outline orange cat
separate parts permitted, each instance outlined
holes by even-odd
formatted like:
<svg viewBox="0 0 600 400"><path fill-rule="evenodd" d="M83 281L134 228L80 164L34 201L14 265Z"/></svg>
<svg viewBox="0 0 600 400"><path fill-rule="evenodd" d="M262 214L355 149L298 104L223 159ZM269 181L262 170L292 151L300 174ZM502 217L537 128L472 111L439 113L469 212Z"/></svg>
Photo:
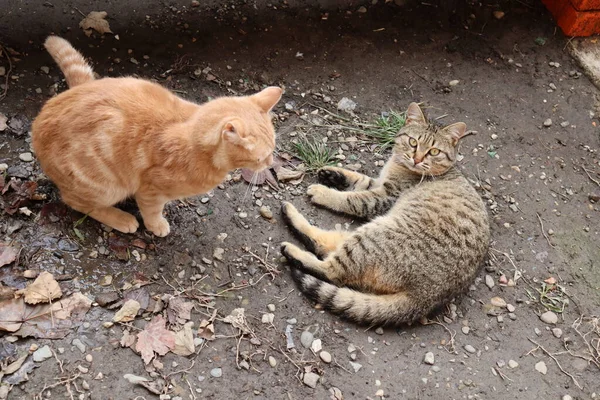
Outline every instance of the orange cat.
<svg viewBox="0 0 600 400"><path fill-rule="evenodd" d="M135 232L139 225L134 216L113 206L132 195L138 204L145 226L157 236L166 236L170 231L169 223L163 216L163 207L168 201L207 192L223 181L228 171L244 167L259 171L270 166L275 145L275 135L269 112L281 98L282 90L272 86L252 96L219 98L200 105L181 99L159 85L145 80L126 77L95 80L92 70L83 57L64 39L50 35L44 45L64 73L70 89L48 101L32 125L32 145L44 172L59 188L64 202L73 208L121 232Z"/></svg>

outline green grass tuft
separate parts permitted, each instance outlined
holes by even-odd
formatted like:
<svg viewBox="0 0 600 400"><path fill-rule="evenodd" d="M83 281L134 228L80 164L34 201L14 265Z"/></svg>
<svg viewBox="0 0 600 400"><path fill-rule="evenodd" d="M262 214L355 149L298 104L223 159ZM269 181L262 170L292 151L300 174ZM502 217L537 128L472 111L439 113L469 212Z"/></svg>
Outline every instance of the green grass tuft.
<svg viewBox="0 0 600 400"><path fill-rule="evenodd" d="M372 127L367 128L365 131L365 135L375 140L382 149L392 146L399 131L405 124L406 120L406 114L390 111L388 116L382 116L376 120Z"/></svg>
<svg viewBox="0 0 600 400"><path fill-rule="evenodd" d="M294 148L296 155L306 166L308 171L313 171L328 165L335 164L334 154L336 153L325 144L319 141L306 139L302 139L302 140L294 144Z"/></svg>

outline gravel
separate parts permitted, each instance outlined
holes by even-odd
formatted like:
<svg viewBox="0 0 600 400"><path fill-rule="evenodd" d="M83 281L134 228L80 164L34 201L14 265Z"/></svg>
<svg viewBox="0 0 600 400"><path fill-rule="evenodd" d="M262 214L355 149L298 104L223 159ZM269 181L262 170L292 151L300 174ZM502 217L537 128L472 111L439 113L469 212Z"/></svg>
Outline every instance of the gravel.
<svg viewBox="0 0 600 400"><path fill-rule="evenodd" d="M476 349L471 345L468 344L463 347L466 352L471 353L471 354L476 353Z"/></svg>
<svg viewBox="0 0 600 400"><path fill-rule="evenodd" d="M432 365L435 363L435 358L433 353L431 352L427 352L424 357L423 361L425 364Z"/></svg>
<svg viewBox="0 0 600 400"><path fill-rule="evenodd" d="M307 386L313 388L317 386L320 377L318 374L311 372L305 372L303 378L303 383Z"/></svg>
<svg viewBox="0 0 600 400"><path fill-rule="evenodd" d="M309 349L314 339L314 337L312 333L308 331L303 331L300 339L302 346Z"/></svg>
<svg viewBox="0 0 600 400"><path fill-rule="evenodd" d="M494 280L492 276L488 274L486 274L485 277L485 283L488 288L492 289L495 285L495 284Z"/></svg>
<svg viewBox="0 0 600 400"><path fill-rule="evenodd" d="M53 353L48 345L46 345L34 351L32 358L33 357L34 362L42 362L52 357L53 357Z"/></svg>
<svg viewBox="0 0 600 400"><path fill-rule="evenodd" d="M547 367L544 361L539 361L539 362L535 364L535 370L536 370L541 373L541 374L546 375L547 371Z"/></svg>
<svg viewBox="0 0 600 400"><path fill-rule="evenodd" d="M349 362L353 369L356 374L362 367L362 365L358 363L350 361L351 362Z"/></svg>
<svg viewBox="0 0 600 400"><path fill-rule="evenodd" d="M222 369L220 368L215 368L210 371L210 374L212 377L219 378L222 376Z"/></svg>
<svg viewBox="0 0 600 400"><path fill-rule="evenodd" d="M332 357L330 353L326 351L321 351L319 355L322 361L328 364L331 363L332 359Z"/></svg>
<svg viewBox="0 0 600 400"><path fill-rule="evenodd" d="M82 354L86 352L86 347L84 343L78 338L74 338L72 342L72 345L76 347Z"/></svg>
<svg viewBox="0 0 600 400"><path fill-rule="evenodd" d="M558 321L558 317L555 313L551 311L547 311L540 316L541 321L548 324L556 324Z"/></svg>

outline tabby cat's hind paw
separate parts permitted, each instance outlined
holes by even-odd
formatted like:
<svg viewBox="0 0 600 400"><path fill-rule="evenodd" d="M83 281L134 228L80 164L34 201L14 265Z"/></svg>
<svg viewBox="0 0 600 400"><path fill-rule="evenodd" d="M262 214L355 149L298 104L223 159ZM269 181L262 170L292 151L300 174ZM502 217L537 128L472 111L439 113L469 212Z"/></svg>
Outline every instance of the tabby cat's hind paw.
<svg viewBox="0 0 600 400"><path fill-rule="evenodd" d="M334 167L322 167L318 172L318 177L319 181L326 186L341 190L347 189L350 185L350 183L345 175L338 169Z"/></svg>

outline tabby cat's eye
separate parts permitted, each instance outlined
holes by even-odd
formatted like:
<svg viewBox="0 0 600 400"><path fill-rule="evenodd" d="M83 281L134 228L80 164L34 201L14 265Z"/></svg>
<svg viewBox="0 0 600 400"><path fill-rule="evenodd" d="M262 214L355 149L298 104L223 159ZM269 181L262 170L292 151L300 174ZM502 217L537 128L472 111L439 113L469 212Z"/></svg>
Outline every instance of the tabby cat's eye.
<svg viewBox="0 0 600 400"><path fill-rule="evenodd" d="M440 150L436 148L432 148L431 150L430 148L430 152L429 150L430 155L435 156L439 155L440 151Z"/></svg>
<svg viewBox="0 0 600 400"><path fill-rule="evenodd" d="M417 147L417 141L416 139L411 137L409 140L409 144L413 147Z"/></svg>

